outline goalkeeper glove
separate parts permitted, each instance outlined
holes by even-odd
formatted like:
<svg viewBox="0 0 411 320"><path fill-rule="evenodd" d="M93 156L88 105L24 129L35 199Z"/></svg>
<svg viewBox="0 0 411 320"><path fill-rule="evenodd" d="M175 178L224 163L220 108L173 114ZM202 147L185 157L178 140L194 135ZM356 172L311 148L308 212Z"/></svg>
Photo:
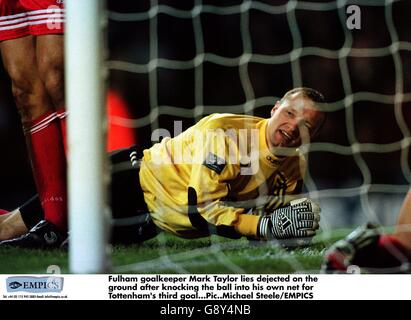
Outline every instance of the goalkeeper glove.
<svg viewBox="0 0 411 320"><path fill-rule="evenodd" d="M346 271L349 266L353 264L354 258L357 252L371 246L375 246L378 242L379 234L377 226L369 223L367 225L359 227L351 233L344 239L340 240L335 243L326 251L321 269L322 273L328 273L333 270Z"/></svg>
<svg viewBox="0 0 411 320"><path fill-rule="evenodd" d="M319 227L320 215L321 210L319 205L307 198L301 198L290 202L287 206L274 210L271 214L261 217L258 224L258 229L257 237L269 240L276 239L289 239L307 237L311 237L315 235L316 231Z"/></svg>
<svg viewBox="0 0 411 320"><path fill-rule="evenodd" d="M325 254L321 269L321 273L346 272L350 266L355 266L363 268L374 273L387 273L410 272L410 258L404 248L395 240L386 235L381 235L377 226L369 222L367 225L359 227L351 233L344 239L338 241L329 248Z"/></svg>

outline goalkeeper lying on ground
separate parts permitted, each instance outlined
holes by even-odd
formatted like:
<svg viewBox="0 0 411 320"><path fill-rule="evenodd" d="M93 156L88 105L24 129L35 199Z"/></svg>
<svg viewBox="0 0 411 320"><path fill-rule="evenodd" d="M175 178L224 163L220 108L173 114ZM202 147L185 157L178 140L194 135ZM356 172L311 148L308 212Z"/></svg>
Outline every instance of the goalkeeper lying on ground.
<svg viewBox="0 0 411 320"><path fill-rule="evenodd" d="M320 207L308 199L292 200L287 207L288 196L297 195L301 192L305 167L305 161L297 148L303 143L308 143L318 132L325 120L325 114L318 108L324 101L323 96L315 90L307 88L297 88L290 91L273 107L270 118L266 119L246 115L214 114L206 117L193 126L174 138L166 138L145 151L142 159L135 148L117 151L110 156L112 168L111 203L115 225L112 242L139 242L154 236L157 228L185 238L196 238L216 234L232 238L245 236L257 239L279 239L308 238L314 236L319 226ZM0 232L2 239L19 237L1 242L0 245L36 248L58 247L67 236L47 221L42 220L41 204L34 198L18 210L1 217ZM134 226L124 227L124 217L129 217ZM272 201L264 205L260 203L268 196ZM254 202L252 206L244 205L250 200ZM234 207L233 203L245 204Z"/></svg>

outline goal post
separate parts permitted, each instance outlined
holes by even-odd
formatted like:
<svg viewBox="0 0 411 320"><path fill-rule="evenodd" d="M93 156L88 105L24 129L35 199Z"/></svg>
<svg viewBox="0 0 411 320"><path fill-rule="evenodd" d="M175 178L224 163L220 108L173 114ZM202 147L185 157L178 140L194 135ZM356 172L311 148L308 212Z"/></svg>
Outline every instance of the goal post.
<svg viewBox="0 0 411 320"><path fill-rule="evenodd" d="M69 247L69 267L71 273L97 273L107 270L107 227L108 210L106 193L107 177L105 167L105 88L105 42L103 29L106 23L105 1L97 0L80 1L76 0L66 0L65 5L66 23L65 46L65 52L66 98L68 115L68 167Z"/></svg>

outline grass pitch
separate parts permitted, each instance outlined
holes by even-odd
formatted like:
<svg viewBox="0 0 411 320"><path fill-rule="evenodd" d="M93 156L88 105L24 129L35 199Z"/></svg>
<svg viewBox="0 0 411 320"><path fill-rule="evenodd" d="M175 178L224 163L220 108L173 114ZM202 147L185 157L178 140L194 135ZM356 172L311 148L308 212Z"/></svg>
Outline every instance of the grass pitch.
<svg viewBox="0 0 411 320"><path fill-rule="evenodd" d="M318 273L325 249L335 241L345 236L351 230L345 229L331 232L322 232L313 239L312 245L293 249L286 249L272 243L250 241L245 238L234 240L213 236L209 238L190 240L181 239L171 235L162 234L142 244L125 247L112 247L112 273L236 273ZM60 250L45 251L16 249L0 249L0 274L15 274L46 273L47 268L51 265L58 265L63 273L68 273L68 253Z"/></svg>

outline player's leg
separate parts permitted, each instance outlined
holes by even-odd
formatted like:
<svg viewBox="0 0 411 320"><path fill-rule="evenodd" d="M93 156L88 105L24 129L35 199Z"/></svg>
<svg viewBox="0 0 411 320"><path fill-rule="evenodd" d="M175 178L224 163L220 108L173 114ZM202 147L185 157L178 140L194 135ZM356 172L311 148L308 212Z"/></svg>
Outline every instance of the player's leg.
<svg viewBox="0 0 411 320"><path fill-rule="evenodd" d="M396 229L394 235L405 249L409 251L411 256L411 189L406 196L401 209L397 222Z"/></svg>
<svg viewBox="0 0 411 320"><path fill-rule="evenodd" d="M40 78L44 84L47 92L56 108L64 108L65 104L64 87L64 37L60 34L51 34L47 35L41 35L36 37L36 52L37 64Z"/></svg>
<svg viewBox="0 0 411 320"><path fill-rule="evenodd" d="M3 51L1 47L16 46L25 52L28 50L32 51L31 48L33 45L33 40L30 34L28 25L23 23L28 19L24 10L18 1L12 1L0 0L0 16L2 22L0 28L0 52ZM21 100L30 101L39 99L35 96L38 91L34 90L34 94L27 94L26 97L22 97L21 91L31 91L30 88L37 85L28 84L24 85L23 80L24 75L16 68L9 66L9 72L11 77L15 79L13 89L15 96L20 96ZM13 231L18 229L18 224L14 225L7 223L3 225L3 222L7 220L10 221L10 217L15 216L15 211L10 212L0 209L0 239L6 239L13 236ZM4 59L8 59L8 54L7 49L4 49ZM12 41L13 39L17 39L21 37L21 40ZM29 84L31 79L26 79ZM24 90L25 87L29 90ZM4 62L6 65L7 61Z"/></svg>
<svg viewBox="0 0 411 320"><path fill-rule="evenodd" d="M358 229L344 239L333 245L326 253L323 269L327 271L336 270L344 271L350 263L352 264L367 268L376 272L388 272L392 273L403 272L411 272L411 206L411 191L409 191L402 205L394 234L380 234L376 228L372 227L362 227Z"/></svg>
<svg viewBox="0 0 411 320"><path fill-rule="evenodd" d="M40 35L36 37L36 51L37 63L40 77L44 84L47 92L51 99L60 120L61 132L65 148L67 151L66 144L66 119L65 102L64 79L64 38L62 34L46 34L44 35Z"/></svg>
<svg viewBox="0 0 411 320"><path fill-rule="evenodd" d="M9 217L11 213L10 212L10 211L2 209L0 209L0 224Z"/></svg>
<svg viewBox="0 0 411 320"><path fill-rule="evenodd" d="M28 228L22 218L21 213L19 209L14 210L5 214L6 218L0 222L0 241L11 239L22 235L28 232Z"/></svg>
<svg viewBox="0 0 411 320"><path fill-rule="evenodd" d="M112 210L111 229L111 242L114 244L126 244L139 243L156 236L158 231L152 220L145 203L143 194L139 182L139 168L138 153L135 147L115 151L110 154L111 172L110 201ZM44 219L44 214L40 202L39 197L35 196L28 201L14 212L14 219L8 219L2 224L0 224L0 234L2 229L6 230L3 237L0 240L9 239L11 235L17 236L21 234L21 221L26 229L30 229ZM0 245L10 245L10 242L2 242ZM6 231L9 236L6 238Z"/></svg>
<svg viewBox="0 0 411 320"><path fill-rule="evenodd" d="M39 75L35 50L34 38L30 36L0 42L0 49L4 65L9 74L12 81L12 88L15 101L20 113L26 137L28 149L32 164L35 181L42 201L49 213L47 219L57 226L52 228L66 229L66 189L65 182L66 166L62 144L61 133L59 119L54 111L54 106ZM17 238L14 245L19 246ZM35 236L33 240L43 238Z"/></svg>
<svg viewBox="0 0 411 320"><path fill-rule="evenodd" d="M44 212L38 195L31 198L18 208L6 214L6 219L2 220L0 224L0 240L2 241L16 238L26 234L27 232L41 222L44 218Z"/></svg>
<svg viewBox="0 0 411 320"><path fill-rule="evenodd" d="M12 85L12 91L14 99L19 111L23 125L26 125L37 119L47 112L54 109L52 103L38 74L34 46L34 38L31 36L24 37L0 42L0 48L3 64L11 79Z"/></svg>
<svg viewBox="0 0 411 320"><path fill-rule="evenodd" d="M29 200L17 209L11 212L9 217L0 224L0 246L7 246L29 248L57 248L67 237L66 232L62 232L54 227L55 226L44 220L44 212L39 197L36 195Z"/></svg>
<svg viewBox="0 0 411 320"><path fill-rule="evenodd" d="M12 214L13 213L7 210L1 209L0 210L0 240L8 239L10 238L2 238L1 236L2 230L1 232L2 224L2 223L8 219Z"/></svg>
<svg viewBox="0 0 411 320"><path fill-rule="evenodd" d="M48 181L45 182L45 188L54 193L54 197L47 196L43 197L39 189L39 194L43 204L46 220L51 222L62 230L66 229L67 225L66 162L64 149L65 133L65 117L61 118L61 111L56 115L56 119L48 129L48 163L54 163L54 174L49 176ZM50 98L55 110L64 109L64 73L63 36L59 34L45 34L36 37L36 55L39 77L44 84L47 93ZM45 202L43 198L47 199Z"/></svg>
<svg viewBox="0 0 411 320"><path fill-rule="evenodd" d="M46 219L64 231L67 225L66 218L66 162L62 142L62 138L59 120L54 110L54 106L39 75L33 36L1 42L1 51L4 64L11 78L14 97L20 112L26 136L29 152L32 162L34 176L39 194L46 213Z"/></svg>
<svg viewBox="0 0 411 320"><path fill-rule="evenodd" d="M36 23L29 24L29 31L36 39L36 55L40 78L41 78L50 97L60 119L61 132L63 139L64 146L66 147L66 124L65 120L66 116L65 110L64 91L64 20L64 1L46 0L19 0L21 5L30 17L36 20Z"/></svg>

